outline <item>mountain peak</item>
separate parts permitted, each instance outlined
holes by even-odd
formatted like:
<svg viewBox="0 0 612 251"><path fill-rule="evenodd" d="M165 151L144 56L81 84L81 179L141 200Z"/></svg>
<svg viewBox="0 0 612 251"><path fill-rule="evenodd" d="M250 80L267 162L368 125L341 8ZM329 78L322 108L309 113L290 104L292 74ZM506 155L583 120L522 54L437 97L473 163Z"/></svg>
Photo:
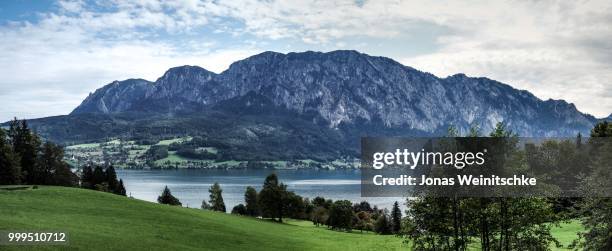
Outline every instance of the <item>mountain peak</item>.
<svg viewBox="0 0 612 251"><path fill-rule="evenodd" d="M183 66L174 67L169 69L168 69L160 79L169 78L173 76L181 76L197 74L200 75L204 74L211 75L216 75L215 73L207 70L199 66L185 65Z"/></svg>

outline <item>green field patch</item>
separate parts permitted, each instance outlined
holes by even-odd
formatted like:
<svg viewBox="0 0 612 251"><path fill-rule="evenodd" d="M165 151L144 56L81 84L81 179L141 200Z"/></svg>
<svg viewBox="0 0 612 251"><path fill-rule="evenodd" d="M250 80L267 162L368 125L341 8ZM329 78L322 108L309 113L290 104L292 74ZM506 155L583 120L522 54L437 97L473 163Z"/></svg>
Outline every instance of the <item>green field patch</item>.
<svg viewBox="0 0 612 251"><path fill-rule="evenodd" d="M194 150L199 151L206 151L213 154L217 154L218 153L218 149L214 147L199 147Z"/></svg>
<svg viewBox="0 0 612 251"><path fill-rule="evenodd" d="M94 148L98 148L100 147L100 143L89 143L87 144L81 144L69 146L66 147L66 149L70 150L77 149Z"/></svg>
<svg viewBox="0 0 612 251"><path fill-rule="evenodd" d="M164 140L159 141L156 145L169 145L173 143L182 143L187 142L192 140L192 138L191 136L187 136L187 137L176 138L172 139Z"/></svg>

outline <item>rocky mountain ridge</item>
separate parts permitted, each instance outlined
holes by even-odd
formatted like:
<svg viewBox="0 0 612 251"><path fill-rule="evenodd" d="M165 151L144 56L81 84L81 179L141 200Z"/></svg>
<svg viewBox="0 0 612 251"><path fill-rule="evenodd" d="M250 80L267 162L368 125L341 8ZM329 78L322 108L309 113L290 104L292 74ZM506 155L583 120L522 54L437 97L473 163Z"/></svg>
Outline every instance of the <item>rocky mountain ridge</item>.
<svg viewBox="0 0 612 251"><path fill-rule="evenodd" d="M116 81L97 90L86 98L71 114L103 114L110 115L128 112L158 114L171 117L197 113L237 100L243 100L246 95L256 96L268 102L271 107L279 107L331 128L340 128L344 125L375 125L387 128L405 128L431 134L438 134L453 124L465 133L472 126L478 126L484 132L490 131L497 122L503 122L522 136L569 136L587 132L597 119L590 115L582 113L573 105L561 100L541 100L530 93L487 78L474 78L459 74L443 78L405 66L389 58L371 56L354 51L334 51L326 53L308 51L300 53L288 53L266 52L235 62L224 72L217 74L196 66L184 66L172 68L154 82L138 79ZM241 106L251 105L247 102Z"/></svg>

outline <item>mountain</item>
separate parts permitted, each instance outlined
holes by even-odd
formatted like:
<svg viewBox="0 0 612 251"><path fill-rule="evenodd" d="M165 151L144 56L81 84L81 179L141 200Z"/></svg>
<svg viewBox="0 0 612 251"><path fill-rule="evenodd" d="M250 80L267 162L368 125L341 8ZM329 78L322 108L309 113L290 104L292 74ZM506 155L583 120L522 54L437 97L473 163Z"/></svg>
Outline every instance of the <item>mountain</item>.
<svg viewBox="0 0 612 251"><path fill-rule="evenodd" d="M574 136L579 132L586 134L597 120L593 116L579 112L574 105L561 100L542 100L525 90L518 90L506 84L486 78L475 78L460 74L442 78L403 65L389 58L372 56L354 51L334 51L326 53L308 51L300 53L287 53L265 52L233 63L226 71L218 74L196 66L173 67L153 83L139 78L112 82L91 94L69 115L31 121L41 134L62 142L88 141L104 137L133 137L145 128L148 135L199 134L217 136L219 140L240 141L242 145L253 146L285 135L286 144L304 137L299 145L318 148L325 144L357 145L359 135L443 135L451 124L464 133L472 126L477 126L486 134L500 121L521 136Z"/></svg>
<svg viewBox="0 0 612 251"><path fill-rule="evenodd" d="M479 125L483 131L489 131L498 122L502 121L521 135L530 136L549 136L572 135L590 128L595 120L592 116L579 112L574 105L561 100L551 100L543 101L526 91L517 90L508 85L485 78L471 78L461 74L442 78L410 68L388 58L370 56L354 51L334 51L329 53L311 52L282 54L274 52L265 52L234 63L224 73L216 74L196 66L183 66L170 69L154 83L133 79L112 83L97 90L70 114L98 113L111 114L126 112L144 112L171 115L178 113L196 113L221 102L252 93L268 100L275 106L285 108L298 114L316 114L332 129L343 123L349 124L364 121L370 123L381 123L388 128L405 127L431 133L447 128L451 124L465 130L471 125Z"/></svg>

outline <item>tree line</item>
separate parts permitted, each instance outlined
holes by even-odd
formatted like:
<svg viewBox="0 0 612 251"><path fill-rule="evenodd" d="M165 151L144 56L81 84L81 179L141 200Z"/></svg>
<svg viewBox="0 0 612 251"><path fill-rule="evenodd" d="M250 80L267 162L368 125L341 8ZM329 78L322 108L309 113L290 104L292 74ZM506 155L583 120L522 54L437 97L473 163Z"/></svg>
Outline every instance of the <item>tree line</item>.
<svg viewBox="0 0 612 251"><path fill-rule="evenodd" d="M122 180L117 178L115 170L112 166L104 167L97 165L88 165L84 167L80 176L72 171L69 164L64 161L64 151L62 147L49 141L43 141L40 136L30 129L26 120L19 120L15 119L9 123L8 131L0 128L0 185L49 185L79 187L113 193L126 196L126 191Z"/></svg>
<svg viewBox="0 0 612 251"><path fill-rule="evenodd" d="M560 243L550 234L552 227L565 220L580 220L586 231L578 233L579 238L571 244L569 248L589 250L612 250L612 199L604 195L610 190L612 154L612 143L596 141L596 137L612 137L612 125L605 121L596 125L591 132L590 138L584 142L580 134L575 140L548 141L538 145L527 145L522 149L517 148L515 140L517 136L507 129L503 123L499 123L489 137L507 138L509 159L505 165L524 168L528 166L535 167L539 170L554 170L547 174L556 179L582 179L580 190L584 190L584 196L577 198L528 197L520 198L498 197L446 197L422 196L406 200L407 210L404 218L396 201L391 211L373 207L366 201L354 204L346 200L334 200L317 197L313 199L303 198L289 190L273 173L266 178L260 191L247 186L244 196L245 203L237 205L231 210L232 214L270 219L282 222L284 218L310 220L317 226L326 226L331 230L353 231L373 231L380 234L395 234L404 238L416 250L468 250L476 246L481 250L549 250ZM226 212L220 185L216 182L209 190L211 199L202 201L202 209ZM170 201L179 205L178 199L163 200L171 192L166 188L158 201ZM474 127L467 136L478 137L481 133ZM454 128L449 128L449 136L459 136ZM585 175L566 175L580 173Z"/></svg>
<svg viewBox="0 0 612 251"><path fill-rule="evenodd" d="M277 174L273 173L265 178L262 188L259 192L253 187L247 187L244 196L245 203L234 206L231 211L232 214L269 219L282 223L284 218L311 220L315 226L320 226L324 225L333 230L352 231L352 230L371 231L382 234L396 234L400 233L402 221L402 214L398 202L395 202L391 212L386 209L379 209L375 206L371 207L367 200L354 204L347 200L339 200L335 201L321 197L317 197L312 200L308 198L303 198L292 191L288 191L286 185L279 181ZM202 201L201 209L223 212L227 212L222 193L222 189L219 183L214 183L209 189L209 199ZM179 206L183 204L171 192L166 185L158 199L159 203Z"/></svg>
<svg viewBox="0 0 612 251"><path fill-rule="evenodd" d="M0 128L0 184L7 185L33 184L42 185L77 186L79 179L71 170L69 165L63 161L64 154L63 148L51 142L43 142L40 137L29 128L26 121L15 119L9 123L8 131Z"/></svg>
<svg viewBox="0 0 612 251"><path fill-rule="evenodd" d="M481 250L550 250L552 246L560 246L559 242L551 235L551 228L561 221L579 219L586 229L569 247L587 250L612 250L612 201L604 195L610 190L612 154L612 143L596 139L600 137L612 137L612 125L603 122L596 125L591 132L590 139L584 142L579 134L575 141L565 140L551 140L538 145L526 144L523 150L518 148L515 140L517 136L505 128L502 122L487 136L506 138L506 165L514 170L529 168L536 170L545 170L549 178L574 182L570 179L579 179L583 192L581 198L511 197L452 197L422 196L407 200L408 209L400 233L417 250L467 250L472 246L478 245ZM480 137L479 129L472 129L468 137ZM451 128L448 136L458 136L456 129Z"/></svg>

